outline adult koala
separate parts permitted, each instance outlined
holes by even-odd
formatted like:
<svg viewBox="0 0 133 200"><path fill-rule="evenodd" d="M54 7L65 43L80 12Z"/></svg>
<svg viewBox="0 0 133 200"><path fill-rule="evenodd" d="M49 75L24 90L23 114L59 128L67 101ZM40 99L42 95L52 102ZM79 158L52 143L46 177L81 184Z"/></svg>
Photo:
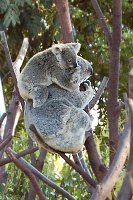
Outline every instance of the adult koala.
<svg viewBox="0 0 133 200"><path fill-rule="evenodd" d="M73 78L73 71L75 74L75 71L77 67L77 53L79 52L81 45L78 43L68 43L66 44L57 44L45 50L34 55L28 62L22 71L18 79L18 89L19 87L20 94L25 100L30 99L34 100L33 101L33 107L38 107L42 105L46 100L48 96L47 86L52 85L50 84L55 83L61 87L67 90L72 91L75 87L76 89L76 81L74 76ZM70 83L72 82L70 81L75 81L75 85Z"/></svg>
<svg viewBox="0 0 133 200"><path fill-rule="evenodd" d="M86 135L85 132L91 129L92 117L87 114L83 109L89 103L93 96L93 91L92 87L85 84L86 91L79 91L79 85L86 79L91 75L92 68L89 62L81 57L77 57L77 63L76 67L72 67L68 68L67 73L60 73L62 82L61 86L55 83L53 83L47 87L48 96L44 104L38 107L34 108L33 104L31 100L26 100L25 111L25 122L26 128L30 135L32 139L36 141L44 148L50 151L54 152L55 150L58 151L70 153L77 153L82 148L84 143L86 139ZM35 132L29 128L32 123L35 127L38 132Z"/></svg>

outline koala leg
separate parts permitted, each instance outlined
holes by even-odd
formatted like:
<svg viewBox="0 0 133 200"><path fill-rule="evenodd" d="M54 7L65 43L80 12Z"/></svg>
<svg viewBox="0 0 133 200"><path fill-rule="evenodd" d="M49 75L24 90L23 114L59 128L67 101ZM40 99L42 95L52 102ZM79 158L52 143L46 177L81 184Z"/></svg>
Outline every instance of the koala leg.
<svg viewBox="0 0 133 200"><path fill-rule="evenodd" d="M28 133L32 140L36 142L38 144L39 148L42 148L49 151L53 153L55 153L54 149L53 149L47 145L37 132L36 128L34 124L33 118L32 117L32 113L33 105L31 100L30 100L26 101L24 116L25 126Z"/></svg>
<svg viewBox="0 0 133 200"><path fill-rule="evenodd" d="M84 91L80 91L79 96L79 97L80 106L83 110L87 104L92 100L94 93L94 91L91 86L89 87L86 85L85 84L86 90Z"/></svg>
<svg viewBox="0 0 133 200"><path fill-rule="evenodd" d="M33 105L34 109L36 107L42 106L47 99L48 97L48 91L47 87L41 86L35 86L32 92L33 101Z"/></svg>

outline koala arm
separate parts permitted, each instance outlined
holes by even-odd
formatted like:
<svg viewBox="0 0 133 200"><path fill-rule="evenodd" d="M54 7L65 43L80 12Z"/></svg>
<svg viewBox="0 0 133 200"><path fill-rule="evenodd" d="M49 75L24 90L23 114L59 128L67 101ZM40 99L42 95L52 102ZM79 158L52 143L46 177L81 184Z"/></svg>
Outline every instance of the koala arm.
<svg viewBox="0 0 133 200"><path fill-rule="evenodd" d="M35 85L32 90L31 93L31 94L33 98L33 105L34 109L36 107L42 106L47 99L48 97L48 88L44 86L40 85Z"/></svg>
<svg viewBox="0 0 133 200"><path fill-rule="evenodd" d="M77 107L84 109L87 104L92 100L94 93L94 91L91 86L87 86L89 87L86 87L86 91L82 91L78 92L79 94L77 96L77 101L75 102L77 105Z"/></svg>

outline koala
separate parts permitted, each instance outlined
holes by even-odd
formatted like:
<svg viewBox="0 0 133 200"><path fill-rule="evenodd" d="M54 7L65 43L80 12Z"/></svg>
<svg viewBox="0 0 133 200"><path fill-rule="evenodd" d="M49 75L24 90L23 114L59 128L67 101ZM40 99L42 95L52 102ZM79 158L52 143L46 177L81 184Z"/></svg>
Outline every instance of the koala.
<svg viewBox="0 0 133 200"><path fill-rule="evenodd" d="M77 43L69 43L65 44L57 44L45 50L34 55L28 62L22 71L19 77L18 78L18 86L20 94L25 100L30 99L34 100L33 101L33 108L41 106L45 102L48 97L48 95L47 86L52 85L50 84L55 83L62 88L71 91L77 87L77 84L78 74L75 73L77 70L78 65L77 60L77 54L80 50L81 44Z"/></svg>
<svg viewBox="0 0 133 200"><path fill-rule="evenodd" d="M29 99L26 102L24 116L25 126L31 137L34 140L42 147L46 149L51 152L55 152L59 151L67 153L71 153L74 154L80 151L86 139L86 131L91 130L92 117L86 113L83 109L91 100L93 96L93 91L92 87L85 84L86 90L84 91L79 91L79 85L91 75L92 71L92 67L88 61L78 56L77 59L77 64L76 68L72 67L68 70L66 74L60 73L61 76L60 79L63 82L61 86L55 82L47 86L47 99L42 105L38 107L34 107L34 98L33 101ZM30 125L34 125L36 132L30 129Z"/></svg>

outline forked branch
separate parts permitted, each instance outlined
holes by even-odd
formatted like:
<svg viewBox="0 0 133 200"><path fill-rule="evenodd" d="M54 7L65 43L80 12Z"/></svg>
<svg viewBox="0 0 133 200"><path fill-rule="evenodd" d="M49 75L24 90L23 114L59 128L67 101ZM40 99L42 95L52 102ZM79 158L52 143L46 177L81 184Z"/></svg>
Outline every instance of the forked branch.
<svg viewBox="0 0 133 200"><path fill-rule="evenodd" d="M29 169L32 173L46 184L57 191L59 193L65 197L70 200L75 200L75 198L70 195L67 191L57 185L46 177L34 167L24 159L22 158L17 159L22 163L20 164L22 164ZM10 148L10 150L16 157L16 153L12 150Z"/></svg>

